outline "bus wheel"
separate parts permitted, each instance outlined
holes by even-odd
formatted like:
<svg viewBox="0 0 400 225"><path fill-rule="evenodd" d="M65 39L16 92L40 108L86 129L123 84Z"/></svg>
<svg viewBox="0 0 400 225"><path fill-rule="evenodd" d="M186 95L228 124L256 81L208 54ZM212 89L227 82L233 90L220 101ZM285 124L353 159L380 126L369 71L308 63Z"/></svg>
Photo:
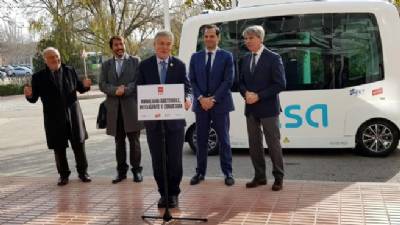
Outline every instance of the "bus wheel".
<svg viewBox="0 0 400 225"><path fill-rule="evenodd" d="M217 134L214 128L211 126L209 133L208 146L208 155L218 155L219 151L219 146ZM197 140L196 129L195 125L194 125L190 127L188 131L188 141L191 148L194 153L196 153L197 149Z"/></svg>
<svg viewBox="0 0 400 225"><path fill-rule="evenodd" d="M383 120L370 120L365 123L360 127L356 136L356 149L365 155L372 156L387 156L397 148L399 141L399 133L397 128L391 123L387 121Z"/></svg>

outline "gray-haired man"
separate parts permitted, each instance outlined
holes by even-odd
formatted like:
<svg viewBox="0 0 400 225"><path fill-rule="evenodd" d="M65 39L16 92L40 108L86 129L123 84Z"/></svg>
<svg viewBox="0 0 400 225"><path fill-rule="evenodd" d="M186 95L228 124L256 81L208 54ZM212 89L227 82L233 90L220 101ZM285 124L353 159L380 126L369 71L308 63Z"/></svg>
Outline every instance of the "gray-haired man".
<svg viewBox="0 0 400 225"><path fill-rule="evenodd" d="M81 109L78 101L76 92L84 93L90 89L91 82L88 78L80 82L74 68L60 63L62 62L59 51L51 46L43 51L43 56L46 64L46 68L36 73L32 77L32 86L25 86L24 91L26 98L29 102L34 103L40 98L43 104L44 124L48 148L54 150L57 169L60 176L58 183L59 186L66 185L69 179L70 172L66 155L66 149L68 146L68 140L71 144L74 152L76 163L76 167L81 181L90 183L91 179L87 173L87 169L88 165L85 152L85 141L88 137Z"/></svg>
<svg viewBox="0 0 400 225"><path fill-rule="evenodd" d="M282 151L280 141L279 119L280 107L279 93L286 88L285 74L281 58L278 54L273 52L266 48L263 43L265 32L262 26L250 26L244 30L243 34L246 46L250 52L241 59L239 79L240 77L240 92L245 100L245 115L246 115L250 154L255 171L255 175L252 181L246 184L247 189L267 184L266 173L266 168L262 136L264 134L273 166L273 176L276 178L271 190L278 191L282 189L284 172Z"/></svg>
<svg viewBox="0 0 400 225"><path fill-rule="evenodd" d="M145 121L146 133L148 143L152 159L153 172L161 197L158 203L158 208L166 207L167 203L170 208L178 207L180 190L180 185L183 173L182 162L182 151L184 140L184 135L185 119L179 119L177 120L155 121ZM185 104L185 109L188 110L191 105L191 90L190 83L186 74L186 68L184 63L177 58L171 55L174 38L172 33L168 31L160 31L155 35L154 42L155 55L142 61L139 66L138 73L138 85L167 84L184 84L184 94L186 99ZM165 182L163 174L162 151L164 146L167 154L168 200L165 195ZM162 145L163 138L165 141L165 146ZM164 127L165 133L160 129Z"/></svg>

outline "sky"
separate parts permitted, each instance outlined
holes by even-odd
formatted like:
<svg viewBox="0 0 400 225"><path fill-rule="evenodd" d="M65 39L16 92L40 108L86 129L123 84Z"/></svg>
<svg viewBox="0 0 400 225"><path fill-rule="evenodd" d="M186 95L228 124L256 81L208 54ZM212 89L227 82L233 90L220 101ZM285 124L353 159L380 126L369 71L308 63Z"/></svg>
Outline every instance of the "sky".
<svg viewBox="0 0 400 225"><path fill-rule="evenodd" d="M29 31L29 24L27 16L24 14L23 9L21 9L18 5L14 5L16 6L11 9L13 10L5 10L4 8L0 10L0 13L5 14L7 13L8 14L11 19L12 17L13 22L15 22L17 26L18 32L21 32L22 35L27 38L30 36ZM13 0L3 0L3 2L13 3Z"/></svg>

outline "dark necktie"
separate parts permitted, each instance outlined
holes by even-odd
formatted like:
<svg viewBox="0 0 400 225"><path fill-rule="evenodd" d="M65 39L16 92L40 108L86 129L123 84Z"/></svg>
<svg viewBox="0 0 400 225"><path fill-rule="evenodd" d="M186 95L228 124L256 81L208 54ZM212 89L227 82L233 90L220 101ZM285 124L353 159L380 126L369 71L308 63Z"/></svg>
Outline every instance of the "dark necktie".
<svg viewBox="0 0 400 225"><path fill-rule="evenodd" d="M161 84L165 84L167 73L167 64L164 60L160 62L161 66L161 71L160 78Z"/></svg>
<svg viewBox="0 0 400 225"><path fill-rule="evenodd" d="M60 75L61 71L59 69L58 71L54 71L53 74L55 82L55 83L57 87L60 92L62 91L62 82L61 73Z"/></svg>
<svg viewBox="0 0 400 225"><path fill-rule="evenodd" d="M250 72L253 74L255 70L256 64L256 59L257 53L253 53L252 56L251 65Z"/></svg>
<svg viewBox="0 0 400 225"><path fill-rule="evenodd" d="M208 52L207 54L208 56L206 64L206 85L207 83L206 87L207 97L209 94L209 84L211 69L212 52Z"/></svg>

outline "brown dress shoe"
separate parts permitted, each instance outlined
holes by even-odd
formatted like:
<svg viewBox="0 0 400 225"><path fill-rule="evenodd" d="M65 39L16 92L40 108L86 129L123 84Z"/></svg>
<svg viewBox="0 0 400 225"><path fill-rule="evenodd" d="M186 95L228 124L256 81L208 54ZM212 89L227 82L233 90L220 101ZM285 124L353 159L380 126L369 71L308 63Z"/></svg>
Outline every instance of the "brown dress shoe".
<svg viewBox="0 0 400 225"><path fill-rule="evenodd" d="M272 186L272 190L275 191L280 191L283 187L283 180L279 179L276 179L273 185Z"/></svg>
<svg viewBox="0 0 400 225"><path fill-rule="evenodd" d="M253 179L253 180L247 183L246 184L246 188L254 188L261 185L265 185L267 184L267 180L265 179Z"/></svg>

